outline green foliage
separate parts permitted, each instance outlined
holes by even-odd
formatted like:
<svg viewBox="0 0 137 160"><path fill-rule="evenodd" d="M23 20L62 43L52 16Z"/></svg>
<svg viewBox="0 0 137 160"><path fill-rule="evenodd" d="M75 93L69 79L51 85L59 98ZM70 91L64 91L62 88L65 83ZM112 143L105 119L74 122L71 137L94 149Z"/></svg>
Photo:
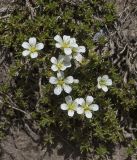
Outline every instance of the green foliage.
<svg viewBox="0 0 137 160"><path fill-rule="evenodd" d="M26 115L23 113L13 108L9 107L9 100L6 95L10 94L13 101L18 108L29 114L31 123L35 122L35 124L43 137L43 141L47 144L52 144L60 132L63 138L77 148L83 153L92 153L96 151L97 154L104 157L108 152L108 144L114 144L123 141L122 128L121 130L119 114L123 115L126 111L128 113L136 108L136 92L133 86L132 80L124 86L121 78L116 68L111 63L109 53L103 56L100 56L93 52L95 45L92 39L94 34L107 24L109 28L116 17L113 4L104 2L104 0L83 1L78 5L60 0L57 1L37 0L34 5L36 17L31 15L30 10L25 7L20 10L21 11L15 10L12 16L7 20L0 21L0 34L1 32L0 42L4 47L8 47L13 53L12 61L9 70L10 83L5 82L0 88L0 91L3 95L3 104L0 108L0 116L2 115L6 118L6 122L12 123L15 119L21 122L26 119ZM93 119L86 119L85 117L76 115L72 118L70 118L60 109L60 105L64 100L65 94L58 97L53 94L53 86L47 81L52 74L50 67L51 67L50 58L59 54L59 52L55 49L53 37L58 34L62 35L66 34L76 38L78 43L81 45L85 45L87 49L85 56L85 60L79 68L68 69L68 73L81 81L73 86L72 98L83 97L87 95L91 95L95 98L95 102L100 105L100 110L93 115ZM21 54L22 50L21 44L26 40L32 36L37 37L38 41L44 43L45 45L44 51L40 53L38 59L23 58ZM113 81L113 85L107 93L97 89L97 76L108 74ZM100 43L101 47L105 43L104 39L101 39ZM0 129L6 127L0 124ZM0 132L0 138L4 135Z"/></svg>
<svg viewBox="0 0 137 160"><path fill-rule="evenodd" d="M137 140L132 140L130 143L130 145L127 149L127 154L130 156L136 155L137 156L136 154L137 148ZM137 157L136 157L136 158L137 158Z"/></svg>

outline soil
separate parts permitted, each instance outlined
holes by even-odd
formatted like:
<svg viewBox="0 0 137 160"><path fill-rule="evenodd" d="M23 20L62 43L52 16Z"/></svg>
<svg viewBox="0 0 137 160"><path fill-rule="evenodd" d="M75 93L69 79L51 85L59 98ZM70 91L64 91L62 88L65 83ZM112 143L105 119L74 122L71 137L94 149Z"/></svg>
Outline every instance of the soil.
<svg viewBox="0 0 137 160"><path fill-rule="evenodd" d="M40 141L40 137L33 132L30 128L27 130L23 128L12 127L9 132L7 136L1 141L0 146L0 160L72 160L70 159L77 160L81 159L84 160L77 152L77 151L72 149L70 145L59 139L56 145L49 148L42 146ZM124 78L125 83L130 76L134 76L136 80L137 66L137 56L136 52L137 38L137 0L113 0L117 7L117 14L119 18L119 22L115 23L116 32L111 34L110 43L110 48L113 55L113 63L119 67ZM0 0L0 16L4 18L9 16L10 14L18 4L20 0ZM2 48L0 52L0 83L7 79L6 74L8 67L5 59L5 55L8 51L6 49ZM123 145L117 145L115 149L115 153L113 155L111 159L116 160L128 160L129 158L127 157L126 150ZM135 160L136 158L132 156L131 160ZM114 43L119 41L119 44ZM116 50L117 47L117 52Z"/></svg>

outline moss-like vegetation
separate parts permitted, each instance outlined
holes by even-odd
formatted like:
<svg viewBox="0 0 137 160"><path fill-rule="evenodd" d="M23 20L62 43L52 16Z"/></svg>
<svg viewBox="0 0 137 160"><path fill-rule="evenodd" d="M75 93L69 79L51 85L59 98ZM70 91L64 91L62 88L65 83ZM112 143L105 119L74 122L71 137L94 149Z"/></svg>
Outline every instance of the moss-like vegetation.
<svg viewBox="0 0 137 160"><path fill-rule="evenodd" d="M103 42L96 44L92 40L95 33L105 26L111 27L116 18L113 4L105 2L104 0L85 0L77 4L60 0L49 1L47 0L36 0L34 7L34 13L24 6L20 9L16 9L10 17L6 20L2 20L0 24L0 31L1 35L0 40L1 45L8 48L13 54L10 62L9 73L10 82L6 82L0 86L0 92L3 98L0 108L0 138L7 131L11 124L21 124L26 121L33 125L35 122L36 131L40 134L43 139L43 143L50 144L54 143L54 139L59 135L62 137L76 148L82 153L90 153L99 155L101 158L109 154L113 149L114 144L125 141L122 130L123 124L121 122L121 117L125 119L130 116L130 113L133 113L136 108L136 91L134 87L134 80L131 79L126 85L123 85L122 78L115 67L112 64L108 53L102 56L95 53L92 49L97 45L102 47ZM69 118L60 108L60 104L64 102L65 93L60 96L53 95L53 86L48 82L51 75L52 75L50 58L59 54L60 51L55 49L55 43L53 39L56 34L65 35L69 35L76 38L78 43L86 46L87 50L84 56L86 60L77 68L68 70L68 74L72 75L81 81L73 86L73 91L71 94L73 98L84 97L87 95L91 95L95 97L95 101L100 107L98 112L94 113L93 118L90 120L76 114L73 118ZM25 40L27 41L31 37L36 37L39 42L43 42L45 46L44 50L39 55L38 59L23 58L21 45ZM107 93L97 89L97 76L108 74L113 81L113 85ZM18 108L26 113L24 113L14 108Z"/></svg>

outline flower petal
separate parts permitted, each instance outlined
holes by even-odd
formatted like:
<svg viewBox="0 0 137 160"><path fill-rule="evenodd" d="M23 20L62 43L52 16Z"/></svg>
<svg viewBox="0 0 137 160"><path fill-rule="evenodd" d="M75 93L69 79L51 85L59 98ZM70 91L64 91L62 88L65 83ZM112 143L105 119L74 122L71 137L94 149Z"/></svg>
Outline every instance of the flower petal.
<svg viewBox="0 0 137 160"><path fill-rule="evenodd" d="M72 97L71 96L67 96L66 95L65 100L67 104L72 102Z"/></svg>
<svg viewBox="0 0 137 160"><path fill-rule="evenodd" d="M44 48L44 44L43 43L40 43L36 44L36 49L38 50L42 50Z"/></svg>
<svg viewBox="0 0 137 160"><path fill-rule="evenodd" d="M50 77L49 82L52 84L57 84L57 82L58 82L56 77Z"/></svg>
<svg viewBox="0 0 137 160"><path fill-rule="evenodd" d="M85 111L85 116L88 118L92 118L92 114L91 111Z"/></svg>
<svg viewBox="0 0 137 160"><path fill-rule="evenodd" d="M62 91L62 87L59 85L58 84L56 88L55 86L54 93L56 95L60 95Z"/></svg>
<svg viewBox="0 0 137 160"><path fill-rule="evenodd" d="M52 70L56 72L57 70L58 72L58 70L57 66L53 64L51 67Z"/></svg>
<svg viewBox="0 0 137 160"><path fill-rule="evenodd" d="M30 53L30 51L28 50L26 50L22 52L22 54L24 57L29 55Z"/></svg>
<svg viewBox="0 0 137 160"><path fill-rule="evenodd" d="M63 62L64 60L64 56L63 55L59 55L58 60L58 61Z"/></svg>
<svg viewBox="0 0 137 160"><path fill-rule="evenodd" d="M98 82L102 79L100 75L97 79Z"/></svg>
<svg viewBox="0 0 137 160"><path fill-rule="evenodd" d="M68 108L67 104L63 103L64 104L61 104L60 108L63 110L67 110Z"/></svg>
<svg viewBox="0 0 137 160"><path fill-rule="evenodd" d="M79 80L78 79L73 79L73 83L77 83L75 84L79 83Z"/></svg>
<svg viewBox="0 0 137 160"><path fill-rule="evenodd" d="M113 80L109 79L106 81L106 85L111 86L112 85L112 81Z"/></svg>
<svg viewBox="0 0 137 160"><path fill-rule="evenodd" d="M75 58L78 62L82 62L82 61L84 57L79 53L78 53L74 56L74 60Z"/></svg>
<svg viewBox="0 0 137 160"><path fill-rule="evenodd" d="M64 80L66 84L72 84L74 79L72 76L68 76L68 77L64 79L66 80Z"/></svg>
<svg viewBox="0 0 137 160"><path fill-rule="evenodd" d="M107 80L109 78L108 75L106 75L102 76L103 79Z"/></svg>
<svg viewBox="0 0 137 160"><path fill-rule="evenodd" d="M76 44L76 39L75 38L71 38L70 41L70 46L76 48L78 47L77 42Z"/></svg>
<svg viewBox="0 0 137 160"><path fill-rule="evenodd" d="M105 92L109 91L108 90L107 86L103 86L105 85L101 86L102 90Z"/></svg>
<svg viewBox="0 0 137 160"><path fill-rule="evenodd" d="M85 53L86 51L86 50L85 46L79 46L77 52L80 53Z"/></svg>
<svg viewBox="0 0 137 160"><path fill-rule="evenodd" d="M62 42L62 39L60 35L56 35L54 38L54 40L60 43Z"/></svg>
<svg viewBox="0 0 137 160"><path fill-rule="evenodd" d="M68 110L68 116L73 117L74 113L74 110Z"/></svg>
<svg viewBox="0 0 137 160"><path fill-rule="evenodd" d="M61 44L59 43L57 43L55 44L56 48L61 48Z"/></svg>
<svg viewBox="0 0 137 160"><path fill-rule="evenodd" d="M33 58L37 58L38 56L38 52L34 52L30 54L30 57Z"/></svg>
<svg viewBox="0 0 137 160"><path fill-rule="evenodd" d="M29 43L31 46L35 46L36 44L36 38L35 37L31 37L30 39L29 37Z"/></svg>
<svg viewBox="0 0 137 160"><path fill-rule="evenodd" d="M96 104L92 104L90 107L91 110L95 111L99 110L99 106Z"/></svg>
<svg viewBox="0 0 137 160"><path fill-rule="evenodd" d="M67 43L70 41L70 36L65 35L63 36L63 40L66 44Z"/></svg>
<svg viewBox="0 0 137 160"><path fill-rule="evenodd" d="M70 93L72 90L72 88L68 85L64 84L63 86L64 90L66 93Z"/></svg>
<svg viewBox="0 0 137 160"><path fill-rule="evenodd" d="M91 96L87 96L86 98L86 102L87 104L91 104L93 102L94 98Z"/></svg>
<svg viewBox="0 0 137 160"><path fill-rule="evenodd" d="M83 114L84 113L84 109L81 107L77 107L76 111L77 111L78 114Z"/></svg>
<svg viewBox="0 0 137 160"><path fill-rule="evenodd" d="M27 42L23 42L22 45L23 48L28 49L30 48L30 44Z"/></svg>
<svg viewBox="0 0 137 160"><path fill-rule="evenodd" d="M57 59L54 57L53 56L50 60L53 64L57 64Z"/></svg>
<svg viewBox="0 0 137 160"><path fill-rule="evenodd" d="M64 48L64 52L66 55L70 55L72 52L71 48Z"/></svg>
<svg viewBox="0 0 137 160"><path fill-rule="evenodd" d="M78 98L74 100L78 103L77 104L81 105L85 104L85 100L82 98Z"/></svg>
<svg viewBox="0 0 137 160"><path fill-rule="evenodd" d="M64 58L64 64L67 68L70 67L71 67L71 60L70 56L65 55Z"/></svg>
<svg viewBox="0 0 137 160"><path fill-rule="evenodd" d="M70 38L70 44L75 44L76 43L76 39L74 38Z"/></svg>
<svg viewBox="0 0 137 160"><path fill-rule="evenodd" d="M58 80L59 79L63 79L64 77L64 73L62 72L58 72L57 75Z"/></svg>
<svg viewBox="0 0 137 160"><path fill-rule="evenodd" d="M66 66L62 65L63 66L59 69L62 71L66 70Z"/></svg>
<svg viewBox="0 0 137 160"><path fill-rule="evenodd" d="M101 87L99 83L98 82L97 88L100 89Z"/></svg>

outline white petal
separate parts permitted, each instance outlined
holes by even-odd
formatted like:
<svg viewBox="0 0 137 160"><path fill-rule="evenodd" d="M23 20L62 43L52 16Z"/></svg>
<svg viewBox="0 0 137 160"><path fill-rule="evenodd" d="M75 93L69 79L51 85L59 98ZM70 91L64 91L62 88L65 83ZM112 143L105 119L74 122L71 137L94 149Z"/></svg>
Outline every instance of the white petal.
<svg viewBox="0 0 137 160"><path fill-rule="evenodd" d="M30 48L30 44L27 42L23 42L22 45L23 48L28 49Z"/></svg>
<svg viewBox="0 0 137 160"><path fill-rule="evenodd" d="M61 44L59 43L57 43L55 44L56 48L61 48Z"/></svg>
<svg viewBox="0 0 137 160"><path fill-rule="evenodd" d="M77 42L76 44L76 39L75 38L71 38L70 41L70 46L76 48L78 47Z"/></svg>
<svg viewBox="0 0 137 160"><path fill-rule="evenodd" d="M44 44L42 43L38 43L36 46L37 51L38 50L42 50L44 48Z"/></svg>
<svg viewBox="0 0 137 160"><path fill-rule="evenodd" d="M86 102L87 104L91 104L93 102L94 98L91 96L87 96L86 98Z"/></svg>
<svg viewBox="0 0 137 160"><path fill-rule="evenodd" d="M78 114L83 114L84 113L84 109L81 107L77 107L76 111L77 111Z"/></svg>
<svg viewBox="0 0 137 160"><path fill-rule="evenodd" d="M109 78L108 75L104 75L102 78L106 80Z"/></svg>
<svg viewBox="0 0 137 160"><path fill-rule="evenodd" d="M60 95L62 91L62 87L60 85L56 85L58 86L54 89L54 94L56 95Z"/></svg>
<svg viewBox="0 0 137 160"><path fill-rule="evenodd" d="M63 86L64 90L66 93L70 93L72 90L72 88L68 85L64 84Z"/></svg>
<svg viewBox="0 0 137 160"><path fill-rule="evenodd" d="M63 103L64 104L61 104L60 108L63 110L67 110L68 108L67 104Z"/></svg>
<svg viewBox="0 0 137 160"><path fill-rule="evenodd" d="M99 106L96 104L92 104L90 107L91 110L95 111L99 110Z"/></svg>
<svg viewBox="0 0 137 160"><path fill-rule="evenodd" d="M70 44L72 44L76 43L76 39L74 38L70 38Z"/></svg>
<svg viewBox="0 0 137 160"><path fill-rule="evenodd" d="M58 60L58 61L63 62L64 60L64 56L63 55L59 55Z"/></svg>
<svg viewBox="0 0 137 160"><path fill-rule="evenodd" d="M58 82L56 77L50 77L49 82L52 84L57 84L57 82Z"/></svg>
<svg viewBox="0 0 137 160"><path fill-rule="evenodd" d="M58 35L57 34L54 38L54 40L60 43L62 42L62 38Z"/></svg>
<svg viewBox="0 0 137 160"><path fill-rule="evenodd" d="M62 71L66 70L67 67L63 65L62 66L60 69Z"/></svg>
<svg viewBox="0 0 137 160"><path fill-rule="evenodd" d="M64 35L63 37L63 41L66 43L68 43L70 40L70 36L68 36Z"/></svg>
<svg viewBox="0 0 137 160"><path fill-rule="evenodd" d="M106 81L106 85L111 86L112 85L112 81L113 80L109 79Z"/></svg>
<svg viewBox="0 0 137 160"><path fill-rule="evenodd" d="M71 57L67 55L64 56L64 61L65 63L70 62L72 57Z"/></svg>
<svg viewBox="0 0 137 160"><path fill-rule="evenodd" d="M85 111L85 116L88 118L92 118L92 113L89 111Z"/></svg>
<svg viewBox="0 0 137 160"><path fill-rule="evenodd" d="M57 64L57 59L54 57L53 56L50 60L53 64Z"/></svg>
<svg viewBox="0 0 137 160"><path fill-rule="evenodd" d="M73 117L74 113L74 110L68 110L68 116Z"/></svg>
<svg viewBox="0 0 137 160"><path fill-rule="evenodd" d="M99 83L98 82L97 88L100 89L101 87Z"/></svg>
<svg viewBox="0 0 137 160"><path fill-rule="evenodd" d="M97 79L98 82L102 79L100 75Z"/></svg>
<svg viewBox="0 0 137 160"><path fill-rule="evenodd" d="M67 55L65 56L69 56L70 60L73 58L72 55Z"/></svg>
<svg viewBox="0 0 137 160"><path fill-rule="evenodd" d="M62 72L58 72L57 75L58 79L63 79L64 77L64 73Z"/></svg>
<svg viewBox="0 0 137 160"><path fill-rule="evenodd" d="M85 53L86 51L86 50L85 46L79 46L78 49L78 53Z"/></svg>
<svg viewBox="0 0 137 160"><path fill-rule="evenodd" d="M78 62L82 62L82 61L84 57L79 53L78 53L74 56L74 60L75 58Z"/></svg>
<svg viewBox="0 0 137 160"><path fill-rule="evenodd" d="M85 104L85 100L82 98L78 98L74 100L78 103L77 104L81 105Z"/></svg>
<svg viewBox="0 0 137 160"><path fill-rule="evenodd" d="M33 52L35 53L31 53L30 56L32 58L37 58L38 56L38 52Z"/></svg>
<svg viewBox="0 0 137 160"><path fill-rule="evenodd" d="M22 52L22 54L24 57L30 54L30 51L28 50L26 50Z"/></svg>
<svg viewBox="0 0 137 160"><path fill-rule="evenodd" d="M78 48L78 44L74 43L69 45L74 48Z"/></svg>
<svg viewBox="0 0 137 160"><path fill-rule="evenodd" d="M64 61L64 65L67 69L68 68L72 66L70 62L66 63Z"/></svg>
<svg viewBox="0 0 137 160"><path fill-rule="evenodd" d="M52 65L51 68L52 70L56 72L57 70L58 72L58 69L56 65Z"/></svg>
<svg viewBox="0 0 137 160"><path fill-rule="evenodd" d="M79 83L79 80L78 79L74 79L73 82L73 83L77 83L75 84Z"/></svg>
<svg viewBox="0 0 137 160"><path fill-rule="evenodd" d="M73 79L75 79L71 76L67 76L69 77L65 78L65 83L68 84L72 84L73 83Z"/></svg>
<svg viewBox="0 0 137 160"><path fill-rule="evenodd" d="M70 55L72 52L71 48L64 48L64 52L66 55Z"/></svg>
<svg viewBox="0 0 137 160"><path fill-rule="evenodd" d="M70 63L71 59L70 56L65 55L64 58L64 64L67 68L70 67L71 67L71 61Z"/></svg>
<svg viewBox="0 0 137 160"><path fill-rule="evenodd" d="M72 102L72 97L71 96L67 96L66 95L65 100L67 104Z"/></svg>
<svg viewBox="0 0 137 160"><path fill-rule="evenodd" d="M105 85L101 86L102 90L105 92L109 91L108 90L107 86L103 86Z"/></svg>
<svg viewBox="0 0 137 160"><path fill-rule="evenodd" d="M29 37L29 43L31 46L35 46L36 44L36 38L35 37L31 37L30 39Z"/></svg>

